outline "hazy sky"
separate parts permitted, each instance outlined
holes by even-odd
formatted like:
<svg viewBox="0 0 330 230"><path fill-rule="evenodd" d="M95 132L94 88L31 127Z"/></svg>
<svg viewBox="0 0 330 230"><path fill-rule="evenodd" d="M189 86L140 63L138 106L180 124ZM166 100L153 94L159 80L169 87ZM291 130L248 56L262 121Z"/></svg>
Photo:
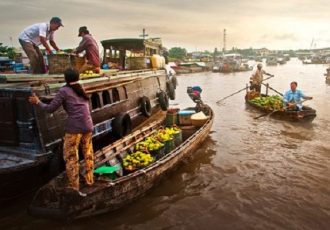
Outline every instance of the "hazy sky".
<svg viewBox="0 0 330 230"><path fill-rule="evenodd" d="M234 46L240 48L257 48L266 47L272 49L287 49L310 48L312 40L314 40L313 48L330 47L330 4L328 0L279 0L275 1L249 0L137 0L61 0L54 1L49 0L0 0L0 42L10 46L10 37L13 37L13 46L18 46L17 35L26 27L34 23L49 21L52 16L58 16L62 18L64 26L55 33L56 42L60 48L75 48L81 39L77 37L79 26L86 26L97 40L101 40L113 38L138 37L142 32L142 28L145 28L150 37L161 37L165 46L169 48L175 46L184 47L191 51L200 50L212 50L216 47L222 48L223 29L227 28L227 49Z"/></svg>

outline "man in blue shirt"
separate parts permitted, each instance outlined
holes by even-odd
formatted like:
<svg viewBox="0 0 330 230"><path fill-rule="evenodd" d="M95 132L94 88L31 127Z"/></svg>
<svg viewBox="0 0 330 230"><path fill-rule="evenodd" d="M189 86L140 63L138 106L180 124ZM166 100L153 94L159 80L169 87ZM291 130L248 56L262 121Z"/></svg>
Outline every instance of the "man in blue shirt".
<svg viewBox="0 0 330 230"><path fill-rule="evenodd" d="M313 97L305 96L301 90L297 90L297 82L291 82L290 87L292 89L286 92L285 93L283 97L284 106L288 108L288 109L297 110L302 110L302 107L301 98L309 100L313 99Z"/></svg>

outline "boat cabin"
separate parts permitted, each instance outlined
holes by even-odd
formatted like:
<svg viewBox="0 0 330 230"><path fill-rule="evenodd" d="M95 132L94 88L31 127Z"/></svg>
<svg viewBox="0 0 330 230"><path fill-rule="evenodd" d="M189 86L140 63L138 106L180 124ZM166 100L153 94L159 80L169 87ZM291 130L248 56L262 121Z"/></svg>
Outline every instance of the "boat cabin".
<svg viewBox="0 0 330 230"><path fill-rule="evenodd" d="M161 39L157 38L146 39L130 38L126 38L124 39L113 39L105 40L101 41L104 51L103 61L102 65L107 65L111 69L130 70L147 69L152 68L151 56L155 55L161 55L162 49L162 44Z"/></svg>

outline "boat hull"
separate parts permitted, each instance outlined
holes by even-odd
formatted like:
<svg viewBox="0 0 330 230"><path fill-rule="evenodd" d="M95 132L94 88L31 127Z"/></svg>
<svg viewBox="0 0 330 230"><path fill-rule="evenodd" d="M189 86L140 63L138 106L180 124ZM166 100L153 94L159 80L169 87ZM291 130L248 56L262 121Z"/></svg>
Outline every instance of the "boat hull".
<svg viewBox="0 0 330 230"><path fill-rule="evenodd" d="M316 110L306 106L303 106L303 110L301 111L286 110L282 111L274 111L266 109L260 106L256 105L252 103L248 100L246 98L246 102L249 106L254 108L264 113L264 114L268 114L272 117L277 119L291 121L299 122L304 121L313 121L316 116Z"/></svg>
<svg viewBox="0 0 330 230"><path fill-rule="evenodd" d="M64 170L64 163L62 157L62 140L66 116L63 108L51 114L44 111L29 104L26 98L31 94L31 87L21 86L25 89L16 89L16 85L12 86L9 85L0 87L0 103L7 106L8 110L12 109L12 112L8 111L8 115L2 114L0 118L1 137L0 144L0 157L1 163L15 158L15 162L9 165L0 164L0 177L1 181L0 192L0 203L24 194L27 190L30 191L39 187ZM84 85L87 90L88 95L91 95L91 111L94 125L93 138L94 149L95 151L103 147L103 140L113 141L112 123L117 115L125 111L131 118L133 127L135 127L148 118L142 114L140 107L140 100L144 95L150 99L152 109L151 116L160 110L157 93L161 91L166 91L166 78L165 71L148 71L147 73L138 71L137 76L134 80L129 79L123 81L119 79L110 80L105 78L99 81L97 79L87 80ZM46 98L46 90L42 87L37 87L32 91L36 91L40 97ZM56 86L49 89L48 95L56 92L60 86ZM106 104L105 96L105 92L109 92L110 100L111 104ZM114 102L116 94L120 99ZM116 88L117 94L113 93ZM128 75L132 77L134 73Z"/></svg>
<svg viewBox="0 0 330 230"><path fill-rule="evenodd" d="M200 129L196 128L195 132L180 145L167 155L144 169L140 170L111 182L105 182L97 181L93 187L94 191L88 192L86 197L73 196L69 196L58 190L56 179L52 180L51 182L40 189L34 198L28 210L32 215L46 218L65 219L76 219L95 215L111 211L118 209L144 195L153 187L158 184L160 180L173 170L186 159L190 157L200 146L209 134L213 121L213 111L211 117ZM50 200L55 200L54 205L51 204ZM65 173L60 175L65 178ZM56 178L59 180L62 178Z"/></svg>

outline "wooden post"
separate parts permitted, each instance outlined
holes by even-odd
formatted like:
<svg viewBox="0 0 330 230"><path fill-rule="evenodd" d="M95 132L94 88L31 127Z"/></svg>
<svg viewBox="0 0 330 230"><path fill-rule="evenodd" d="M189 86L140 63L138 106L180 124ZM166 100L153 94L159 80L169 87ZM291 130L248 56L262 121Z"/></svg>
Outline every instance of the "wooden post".
<svg viewBox="0 0 330 230"><path fill-rule="evenodd" d="M266 85L266 96L268 96L269 84L268 82Z"/></svg>

